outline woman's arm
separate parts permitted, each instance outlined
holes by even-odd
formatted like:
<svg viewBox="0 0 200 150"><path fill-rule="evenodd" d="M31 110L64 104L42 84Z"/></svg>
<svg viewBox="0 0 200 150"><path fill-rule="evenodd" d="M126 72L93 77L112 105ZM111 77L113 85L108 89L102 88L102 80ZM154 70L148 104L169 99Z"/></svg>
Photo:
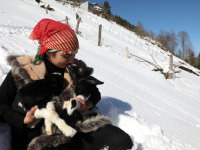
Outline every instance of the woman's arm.
<svg viewBox="0 0 200 150"><path fill-rule="evenodd" d="M13 102L17 93L17 88L13 77L11 71L7 74L7 75L2 84L0 87L0 118L1 116L3 120L8 123L19 128L24 128L24 124L28 124L36 120L34 114L35 110L37 109L36 107L32 108L29 112L27 112L26 116L24 116L16 112L12 109L11 105Z"/></svg>
<svg viewBox="0 0 200 150"><path fill-rule="evenodd" d="M7 74L7 75L2 84L0 87L0 115L3 119L5 121L10 124L20 128L23 128L23 124L24 116L21 115L15 112L11 107L11 105L14 100L17 93L17 88L13 77L11 71Z"/></svg>

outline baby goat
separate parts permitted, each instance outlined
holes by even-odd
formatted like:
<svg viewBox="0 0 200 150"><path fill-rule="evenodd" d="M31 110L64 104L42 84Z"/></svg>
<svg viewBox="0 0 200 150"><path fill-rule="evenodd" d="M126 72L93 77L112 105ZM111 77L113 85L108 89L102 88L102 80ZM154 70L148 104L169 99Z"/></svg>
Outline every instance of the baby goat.
<svg viewBox="0 0 200 150"><path fill-rule="evenodd" d="M85 101L86 102L89 98L91 94L96 87L96 85L103 84L103 82L102 82L91 76L91 75L93 72L93 68L85 67L87 66L82 66L74 64L70 64L69 66L68 64L68 70L71 78L73 82L74 90L74 97L77 97ZM67 112L69 116L74 112L74 110L78 109L80 106L80 102L74 98L69 103L68 101L64 102L63 110L64 109L66 108Z"/></svg>
<svg viewBox="0 0 200 150"><path fill-rule="evenodd" d="M76 97L78 97L85 101L87 101L95 88L97 84L102 84L104 83L91 76L92 72L93 74L93 69L85 66L85 65L81 66L79 65L71 64L69 65L68 66L68 70L71 78L73 82L74 94L73 98L74 97L75 98L70 101L64 101L63 108L60 114L60 118L62 118L69 126L73 128L78 132L88 133L89 132L95 131L99 128L103 127L107 124L112 124L110 119L104 116L100 116L94 107L89 111L88 111L81 113L75 110L80 107L80 104L78 100L76 100ZM51 146L56 147L61 144L70 143L73 138L71 137L67 137L60 132L54 124L52 127L53 134L51 135L47 135L45 131L43 129L43 134L33 139L30 143L28 147L28 150L32 150L43 149L44 147ZM86 141L89 138L87 137Z"/></svg>
<svg viewBox="0 0 200 150"><path fill-rule="evenodd" d="M76 134L76 130L75 130L66 124L64 120L60 119L59 115L55 112L54 105L51 101L53 96L60 96L58 95L62 92L64 85L64 79L61 75L57 74L50 74L45 76L45 79L38 80L31 82L27 84L19 90L13 103L12 106L14 110L24 115L30 110L33 106L38 105L38 109L36 110L34 114L35 116L38 120L37 121L33 123L28 125L28 127L33 128L34 128L36 124L40 121L41 118L45 118L45 124L48 124L47 129L47 134L51 134L51 123L52 123L56 124L61 131L67 136L72 136Z"/></svg>

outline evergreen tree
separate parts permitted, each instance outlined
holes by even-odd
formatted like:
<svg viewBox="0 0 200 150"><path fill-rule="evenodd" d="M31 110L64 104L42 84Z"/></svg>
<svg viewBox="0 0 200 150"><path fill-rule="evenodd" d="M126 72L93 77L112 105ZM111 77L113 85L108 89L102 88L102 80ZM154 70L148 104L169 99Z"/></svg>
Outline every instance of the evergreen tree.
<svg viewBox="0 0 200 150"><path fill-rule="evenodd" d="M106 0L103 5L103 12L105 15L107 20L108 19L109 19L111 15L111 6L110 5Z"/></svg>
<svg viewBox="0 0 200 150"><path fill-rule="evenodd" d="M193 50L190 50L189 53L188 59L188 63L193 66L195 66L196 62L195 64L196 60L195 55Z"/></svg>
<svg viewBox="0 0 200 150"><path fill-rule="evenodd" d="M200 51L199 54L197 58L197 61L196 66L199 70L200 68Z"/></svg>

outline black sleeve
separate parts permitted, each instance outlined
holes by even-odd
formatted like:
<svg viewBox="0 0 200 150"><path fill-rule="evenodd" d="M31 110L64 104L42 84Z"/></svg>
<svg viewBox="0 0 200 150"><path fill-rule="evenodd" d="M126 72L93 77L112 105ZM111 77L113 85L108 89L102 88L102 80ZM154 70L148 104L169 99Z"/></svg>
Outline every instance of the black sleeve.
<svg viewBox="0 0 200 150"><path fill-rule="evenodd" d="M7 75L5 79L0 87L0 118L4 120L6 122L10 124L19 128L23 128L24 127L24 123L23 123L25 116L23 116L12 110L11 105L14 100L17 93L17 88L13 77L11 71L7 74Z"/></svg>
<svg viewBox="0 0 200 150"><path fill-rule="evenodd" d="M94 86L92 93L89 99L88 100L92 102L93 106L94 106L99 102L101 98L101 94L96 86Z"/></svg>

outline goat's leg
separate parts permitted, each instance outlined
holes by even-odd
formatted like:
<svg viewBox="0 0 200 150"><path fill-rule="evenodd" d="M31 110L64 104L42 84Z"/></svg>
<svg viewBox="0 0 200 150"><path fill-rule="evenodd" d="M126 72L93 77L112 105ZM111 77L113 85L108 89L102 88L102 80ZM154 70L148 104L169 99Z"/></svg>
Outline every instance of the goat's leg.
<svg viewBox="0 0 200 150"><path fill-rule="evenodd" d="M45 119L45 130L48 135L51 135L52 133L52 124L53 126L52 122L47 119ZM54 103L52 102L48 102L46 106L46 109L51 111L55 111Z"/></svg>
<svg viewBox="0 0 200 150"><path fill-rule="evenodd" d="M65 121L58 117L60 116L54 111L51 111L44 108L42 109L37 109L35 112L35 117L38 118L43 118L47 119L53 123L58 126L59 129L67 136L69 136L73 137L76 133L77 131L71 127L66 124Z"/></svg>

